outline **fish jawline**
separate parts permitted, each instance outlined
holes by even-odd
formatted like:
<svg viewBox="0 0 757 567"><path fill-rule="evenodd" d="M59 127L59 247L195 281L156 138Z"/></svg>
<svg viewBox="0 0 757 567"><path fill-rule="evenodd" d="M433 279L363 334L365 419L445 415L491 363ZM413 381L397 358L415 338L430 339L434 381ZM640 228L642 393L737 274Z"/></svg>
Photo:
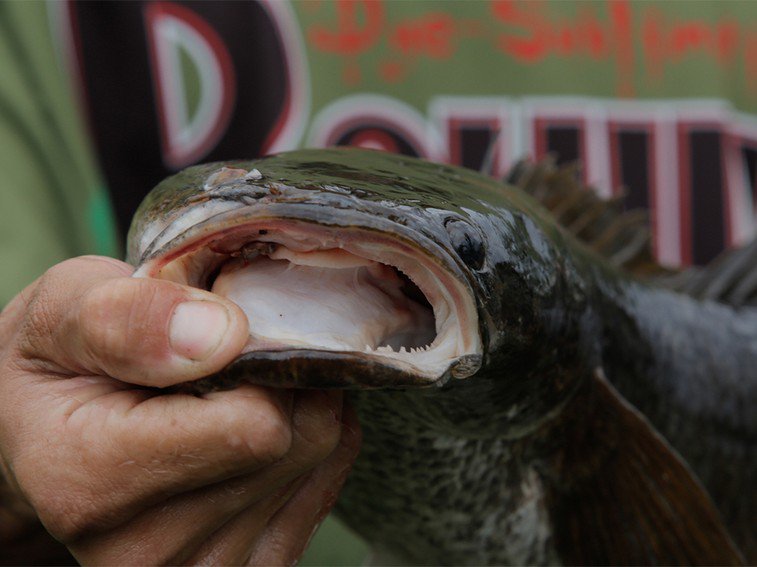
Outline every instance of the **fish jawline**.
<svg viewBox="0 0 757 567"><path fill-rule="evenodd" d="M267 383L278 375L277 385L283 386L287 380L300 387L413 387L444 383L449 377L466 378L478 370L481 360L481 344L474 296L464 276L447 252L427 238L393 222L352 211L329 214L329 225L309 217L310 208L289 207L286 215L254 210L231 211L215 215L182 231L173 228L176 234L148 256L134 276L165 279L197 287L204 287L204 281L228 256L252 241L283 242L295 249L323 249L342 249L354 255L391 266L406 275L422 292L433 309L436 325L436 337L427 349L397 352L389 348L357 350L324 349L282 344L245 353L230 365L228 375L246 373L248 382ZM322 368L330 368L338 377L327 377ZM267 369L274 367L269 379L265 377ZM296 368L298 376L287 375L287 367L292 373Z"/></svg>
<svg viewBox="0 0 757 567"><path fill-rule="evenodd" d="M443 385L457 372L465 372L480 365L480 355L466 355L456 360L441 376L431 383L427 378L382 362L364 353L308 349L287 349L255 351L243 354L218 373L205 378L181 385L180 390L184 392L199 393L235 387L244 382L265 386L282 388L327 389L412 389Z"/></svg>

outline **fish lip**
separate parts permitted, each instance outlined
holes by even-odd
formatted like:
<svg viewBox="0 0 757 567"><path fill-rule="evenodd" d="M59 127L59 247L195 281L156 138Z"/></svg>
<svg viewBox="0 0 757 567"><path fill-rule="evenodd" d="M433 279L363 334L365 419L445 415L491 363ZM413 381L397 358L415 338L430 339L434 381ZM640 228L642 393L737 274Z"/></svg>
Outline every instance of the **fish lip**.
<svg viewBox="0 0 757 567"><path fill-rule="evenodd" d="M465 355L454 361L438 379L430 381L423 377L380 362L364 353L352 351L335 351L315 349L283 349L279 350L265 350L249 352L238 357L218 373L180 386L181 391L197 393L233 388L249 380L249 376L254 376L254 384L269 387L306 389L387 390L402 390L441 387L454 377L456 369L461 365L480 364L481 355Z"/></svg>
<svg viewBox="0 0 757 567"><path fill-rule="evenodd" d="M474 374L481 366L483 360L480 321L473 283L449 251L416 229L383 217L379 212L349 208L334 208L334 204L299 200L292 201L246 204L214 214L180 231L181 215L161 231L145 249L134 277L152 277L165 265L209 241L225 230L261 221L271 222L292 221L334 229L356 229L373 231L412 248L434 262L457 281L470 299L476 347L477 352L467 352L455 357L441 374L433 377L403 371L389 364L377 363L375 358L371 359L374 364L384 368L390 381L382 387L396 388L417 387L444 384L450 377L465 378ZM343 353L342 362L369 359L358 351ZM308 359L332 360L331 355L324 357L323 353L342 352L312 349ZM297 358L307 349L294 348L269 352L285 352ZM235 360L254 360L260 365L262 358L245 354ZM277 385L282 387L280 370ZM346 383L340 387L349 387Z"/></svg>
<svg viewBox="0 0 757 567"><path fill-rule="evenodd" d="M239 221L288 220L306 222L327 227L360 228L400 237L407 244L425 253L429 257L441 263L444 268L466 286L468 292L474 297L471 280L447 250L417 230L366 211L351 209L334 209L332 204L322 204L315 202L275 202L262 207L258 205L244 205L212 215L182 231L176 231L175 225L180 224L181 218L177 219L158 234L139 259L136 275L143 275L156 259L176 256L187 247L181 244L190 243L204 234L208 236L218 233L225 221ZM166 240L166 234L170 235L172 230L176 233ZM161 245L155 250L156 243L162 240ZM354 222L360 220L359 226Z"/></svg>
<svg viewBox="0 0 757 567"><path fill-rule="evenodd" d="M381 214L385 207L377 207L365 210L350 208L354 203L348 201L343 208L335 208L335 202L321 202L310 200L290 200L251 204L239 202L238 206L207 217L181 231L182 215L180 215L160 232L145 249L137 261L140 266L176 247L177 243L195 236L197 232L204 231L227 220L271 220L282 219L309 222L329 227L359 228L370 229L389 234L397 234L409 243L421 245L416 248L435 251L430 256L444 261L446 268L462 280L467 280L467 276L447 251L431 239L417 230L395 221L385 218ZM219 201L229 203L224 198Z"/></svg>

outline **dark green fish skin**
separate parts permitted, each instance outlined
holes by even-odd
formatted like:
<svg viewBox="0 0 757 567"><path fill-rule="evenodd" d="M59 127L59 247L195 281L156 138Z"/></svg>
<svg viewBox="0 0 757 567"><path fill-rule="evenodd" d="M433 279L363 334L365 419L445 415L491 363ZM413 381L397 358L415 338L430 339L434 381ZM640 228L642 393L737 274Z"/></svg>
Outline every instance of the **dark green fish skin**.
<svg viewBox="0 0 757 567"><path fill-rule="evenodd" d="M757 309L701 301L625 276L564 231L538 203L516 188L463 169L378 152L336 149L292 152L261 160L196 166L165 180L149 195L136 214L129 238L129 261L137 265L171 251L175 241L156 247L139 242L154 222L162 226L211 199L247 207L299 202L310 219L327 225L353 211L385 219L434 243L454 260L456 272L475 295L483 345L481 368L472 377L422 389L355 390L350 394L364 428L364 447L338 505L340 516L379 550L378 560L428 564L732 564L757 559L753 519L757 503ZM207 191L202 183L221 166L260 170L262 178L231 181ZM349 373L349 367L323 360L323 373ZM286 376L287 364L281 360L279 376Z"/></svg>

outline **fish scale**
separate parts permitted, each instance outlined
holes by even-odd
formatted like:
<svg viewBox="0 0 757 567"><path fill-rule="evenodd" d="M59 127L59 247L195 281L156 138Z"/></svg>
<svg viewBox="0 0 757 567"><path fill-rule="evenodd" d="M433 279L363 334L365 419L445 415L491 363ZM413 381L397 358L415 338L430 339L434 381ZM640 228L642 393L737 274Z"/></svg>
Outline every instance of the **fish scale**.
<svg viewBox="0 0 757 567"><path fill-rule="evenodd" d="M396 404L396 394L375 392L375 395L355 394L352 399L358 410L366 437L375 441L365 446L338 504L339 513L349 525L361 526L361 533L370 534L369 540L387 555L407 561L408 556L430 564L544 564L549 557L548 534L542 517L545 513L538 477L532 469L524 469L513 455L508 442L497 438L471 440L441 435L423 423L413 423L407 404ZM382 414L384 419L376 419L377 414Z"/></svg>

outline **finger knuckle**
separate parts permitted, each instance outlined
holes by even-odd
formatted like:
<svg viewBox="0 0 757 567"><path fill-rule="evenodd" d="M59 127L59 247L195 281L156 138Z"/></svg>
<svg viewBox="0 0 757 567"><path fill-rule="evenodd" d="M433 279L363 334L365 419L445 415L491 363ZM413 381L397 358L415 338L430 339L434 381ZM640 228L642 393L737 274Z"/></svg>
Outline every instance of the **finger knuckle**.
<svg viewBox="0 0 757 567"><path fill-rule="evenodd" d="M40 463L48 460L59 462L54 449L51 454L47 447L32 444L25 446L13 454L12 465L14 484L35 511L40 521L51 534L64 543L72 542L95 530L99 524L101 515L98 511L91 487L77 480L69 467L52 467L40 469Z"/></svg>
<svg viewBox="0 0 757 567"><path fill-rule="evenodd" d="M253 423L247 423L249 433L246 440L253 457L260 462L270 463L280 460L290 451L292 444L292 429L288 419L274 403L265 401L256 404Z"/></svg>
<svg viewBox="0 0 757 567"><path fill-rule="evenodd" d="M341 423L337 415L337 408L328 403L309 407L303 411L304 415L296 420L297 436L299 441L298 446L298 452L301 459L311 462L320 462L330 455L338 445L341 437Z"/></svg>
<svg viewBox="0 0 757 567"><path fill-rule="evenodd" d="M37 280L19 295L24 313L23 321L20 325L19 342L23 354L37 355L49 350L50 340L56 337L65 336L71 331L71 324L76 325L74 314L91 289L91 280L88 276L102 271L100 266L93 267L93 262L111 261L105 258L79 257L61 262L51 267Z"/></svg>
<svg viewBox="0 0 757 567"><path fill-rule="evenodd" d="M118 293L118 302L116 302L116 288L120 286L115 282L109 282L108 285L98 285L92 288L84 297L79 307L78 323L83 342L92 349L110 353L114 356L122 355L124 339L118 325L121 315L130 298L125 298L123 293Z"/></svg>
<svg viewBox="0 0 757 567"><path fill-rule="evenodd" d="M83 498L74 498L63 496L59 498L48 499L43 506L37 507L40 519L47 530L63 543L73 543L101 530L103 525L102 515L98 513L98 509Z"/></svg>
<svg viewBox="0 0 757 567"><path fill-rule="evenodd" d="M61 299L63 295L76 295L85 291L73 285L81 279L81 274L90 272L91 267L86 257L78 257L66 260L54 265L47 269L40 279L36 289L36 296L40 298L50 298Z"/></svg>
<svg viewBox="0 0 757 567"><path fill-rule="evenodd" d="M102 528L104 519L101 509L93 498L90 492L70 479L38 474L38 459L22 453L16 460L14 468L18 485L36 512L39 519L49 532L62 542L67 543L73 542Z"/></svg>
<svg viewBox="0 0 757 567"><path fill-rule="evenodd" d="M331 423L325 423L322 429L313 432L313 435L308 435L307 438L310 442L306 453L312 461L319 462L326 459L332 453L339 443L340 437L340 429L331 419Z"/></svg>
<svg viewBox="0 0 757 567"><path fill-rule="evenodd" d="M30 303L39 282L35 282L20 292L4 307L0 307L0 351L9 345L20 328L26 316Z"/></svg>
<svg viewBox="0 0 757 567"><path fill-rule="evenodd" d="M58 299L60 295L61 281L65 279L65 274L62 274L63 268L59 265L49 270L41 277L39 283L34 292L28 299L25 318L21 328L21 343L28 351L43 351L42 344L50 337L54 335L55 330L59 327L63 315L61 311Z"/></svg>
<svg viewBox="0 0 757 567"><path fill-rule="evenodd" d="M136 352L147 352L152 345L161 341L165 333L165 328L156 329L152 324L155 307L160 301L158 289L148 282L125 279L116 279L94 286L83 298L79 311L78 324L84 343L93 351L108 354L108 360L115 366L128 363Z"/></svg>
<svg viewBox="0 0 757 567"><path fill-rule="evenodd" d="M81 282L76 282L81 279L80 275L90 269L87 258L79 257L61 262L51 267L40 277L29 296L25 298L26 312L21 331L23 345L32 352L45 351L44 345L50 338L68 332L69 316L75 310L71 308L78 304L88 291L86 286L82 289Z"/></svg>

